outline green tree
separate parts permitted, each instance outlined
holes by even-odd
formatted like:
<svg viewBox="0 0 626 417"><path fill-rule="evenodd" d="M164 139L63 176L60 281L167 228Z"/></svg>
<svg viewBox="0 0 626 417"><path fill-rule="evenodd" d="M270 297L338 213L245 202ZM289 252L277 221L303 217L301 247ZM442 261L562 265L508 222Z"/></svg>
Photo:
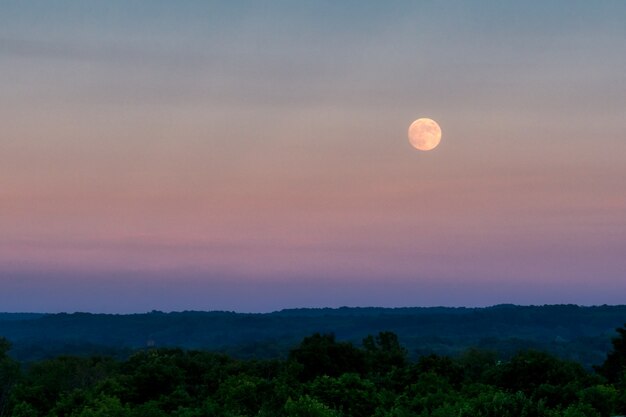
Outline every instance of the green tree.
<svg viewBox="0 0 626 417"><path fill-rule="evenodd" d="M448 404L455 403L458 399L459 395L452 386L448 378L442 375L428 371L420 374L416 382L408 386L402 394L398 398L394 407L398 410L396 414L401 410L400 416L409 413L406 415L428 415L438 408Z"/></svg>
<svg viewBox="0 0 626 417"><path fill-rule="evenodd" d="M131 417L170 417L170 414L160 408L159 404L155 401L149 401L142 404L135 406L131 411Z"/></svg>
<svg viewBox="0 0 626 417"><path fill-rule="evenodd" d="M539 387L548 385L556 387L564 387L571 383L580 386L589 386L592 379L580 364L561 360L547 353L531 350L518 353L509 361L493 368L488 375L489 381L497 386L504 388L512 392L522 391L527 395L532 396Z"/></svg>
<svg viewBox="0 0 626 417"><path fill-rule="evenodd" d="M484 381L484 377L487 372L495 367L497 363L497 356L496 352L486 350L482 350L474 348L470 348L463 353L457 360L457 363L462 367L465 380L466 381L471 383Z"/></svg>
<svg viewBox="0 0 626 417"><path fill-rule="evenodd" d="M16 404L24 402L33 407L40 415L44 415L54 408L58 400L64 395L76 390L88 389L117 371L117 365L113 360L95 357L91 358L60 357L54 359L43 361L32 365L18 383L14 385L11 396Z"/></svg>
<svg viewBox="0 0 626 417"><path fill-rule="evenodd" d="M30 404L24 401L22 401L14 406L11 415L13 417L37 417L40 415L35 408Z"/></svg>
<svg viewBox="0 0 626 417"><path fill-rule="evenodd" d="M445 378L448 382L454 386L459 386L463 379L463 370L461 366L449 357L432 354L430 355L420 357L416 365L416 368L419 374L426 373L432 373Z"/></svg>
<svg viewBox="0 0 626 417"><path fill-rule="evenodd" d="M4 338L0 337L0 416L8 415L9 397L11 389L19 375L19 365L7 355L11 347L10 342Z"/></svg>
<svg viewBox="0 0 626 417"><path fill-rule="evenodd" d="M304 338L300 345L291 351L289 357L292 360L302 365L302 368L300 376L302 380L307 381L321 375L334 376L338 376L350 372L363 374L365 370L365 360L363 351L356 348L350 343L346 342L336 342L334 334L321 334L317 333L309 337Z"/></svg>
<svg viewBox="0 0 626 417"><path fill-rule="evenodd" d="M234 415L239 415L252 416L258 413L269 394L269 386L266 381L258 377L241 374L228 377L221 385L217 393L217 397L224 406L224 409Z"/></svg>
<svg viewBox="0 0 626 417"><path fill-rule="evenodd" d="M599 373L606 377L609 383L626 385L624 378L626 374L626 326L616 329L618 336L612 339L612 351L608 353L605 362L600 366L596 368Z"/></svg>
<svg viewBox="0 0 626 417"><path fill-rule="evenodd" d="M386 373L395 367L396 368L406 367L408 354L406 349L400 345L397 335L392 332L381 332L376 336L369 335L363 341L363 346L365 350L365 354L368 371L378 373Z"/></svg>
<svg viewBox="0 0 626 417"><path fill-rule="evenodd" d="M339 417L338 413L315 399L305 395L296 400L288 399L284 407L286 417Z"/></svg>
<svg viewBox="0 0 626 417"><path fill-rule="evenodd" d="M618 392L615 387L608 385L595 385L581 390L578 394L581 403L587 404L593 407L601 417L608 417L614 414L616 411L618 396Z"/></svg>
<svg viewBox="0 0 626 417"><path fill-rule="evenodd" d="M354 373L347 373L338 377L320 376L307 385L306 389L313 397L336 410L340 411L343 416L365 417L372 415L377 407L376 398L376 386L370 381Z"/></svg>
<svg viewBox="0 0 626 417"><path fill-rule="evenodd" d="M117 398L104 395L99 395L91 404L84 406L81 410L71 414L71 417L127 417L131 415L128 407L121 404L120 400Z"/></svg>
<svg viewBox="0 0 626 417"><path fill-rule="evenodd" d="M598 413L591 405L587 404L574 404L567 407L562 413L562 417L601 417Z"/></svg>
<svg viewBox="0 0 626 417"><path fill-rule="evenodd" d="M126 363L124 367L124 374L128 376L125 380L127 389L125 399L136 404L140 404L157 399L164 395L170 395L184 380L184 372L178 365L179 356L183 355L180 349L156 349L144 352L140 352L130 358Z"/></svg>
<svg viewBox="0 0 626 417"><path fill-rule="evenodd" d="M488 391L481 394L477 397L468 401L461 409L458 417L473 417L477 416L492 417L498 417L545 416L547 411L541 403L534 402L521 392L512 393L499 391L492 392Z"/></svg>

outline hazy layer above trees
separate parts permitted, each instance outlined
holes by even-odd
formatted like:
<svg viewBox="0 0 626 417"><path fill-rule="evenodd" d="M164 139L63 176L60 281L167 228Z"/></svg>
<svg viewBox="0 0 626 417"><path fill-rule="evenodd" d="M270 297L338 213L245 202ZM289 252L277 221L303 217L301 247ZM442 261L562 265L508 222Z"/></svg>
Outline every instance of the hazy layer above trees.
<svg viewBox="0 0 626 417"><path fill-rule="evenodd" d="M501 305L487 308L373 308L297 309L265 314L246 314L226 312L189 312L118 315L78 313L72 314L0 314L0 334L13 342L12 356L19 360L30 361L65 354L104 354L125 357L134 349L150 346L161 347L171 346L222 351L241 358L285 358L290 348L307 335L317 332L335 334L338 339L357 343L369 334L390 330L399 336L412 358L431 353L455 355L471 347L496 351L505 359L521 349L534 348L551 352L562 358L577 361L588 367L603 362L610 347L615 328L626 323L626 306L583 307L571 305L527 306Z"/></svg>

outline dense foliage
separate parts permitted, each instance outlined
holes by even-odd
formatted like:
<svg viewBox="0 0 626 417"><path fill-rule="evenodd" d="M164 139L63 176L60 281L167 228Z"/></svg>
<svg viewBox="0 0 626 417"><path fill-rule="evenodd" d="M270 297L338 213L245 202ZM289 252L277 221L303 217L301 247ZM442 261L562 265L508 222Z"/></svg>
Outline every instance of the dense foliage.
<svg viewBox="0 0 626 417"><path fill-rule="evenodd" d="M364 337L384 329L395 333L402 341L412 361L433 353L450 356L457 356L471 347L497 351L502 359L508 360L519 350L535 349L548 352L562 359L577 361L590 370L592 365L602 363L611 347L611 339L615 328L623 324L626 313L626 306L606 306L584 307L572 305L521 306L502 305L486 308L372 308L296 309L264 314L246 314L226 312L186 312L119 315L78 313L72 314L0 314L0 334L13 342L11 356L19 361L28 362L65 355L86 356L112 356L124 361L136 350L151 346L218 351L237 358L286 359L291 348L312 333L334 333L338 339L359 345Z"/></svg>
<svg viewBox="0 0 626 417"><path fill-rule="evenodd" d="M353 417L455 416L459 417L584 416L604 417L626 413L625 377L626 373L626 329L618 329L619 333L605 362L593 373L577 363L560 359L550 354L531 350L522 351L505 361L498 360L496 353L472 349L455 358L431 354L412 361L394 333L384 332L365 338L360 346L337 340L333 334L315 334L305 338L283 360L239 360L223 354L205 351L164 348L152 348L136 352L126 360L117 360L110 357L59 357L29 364L22 369L7 355L10 345L5 339L0 339L0 416L29 417L126 417L205 417L216 416Z"/></svg>

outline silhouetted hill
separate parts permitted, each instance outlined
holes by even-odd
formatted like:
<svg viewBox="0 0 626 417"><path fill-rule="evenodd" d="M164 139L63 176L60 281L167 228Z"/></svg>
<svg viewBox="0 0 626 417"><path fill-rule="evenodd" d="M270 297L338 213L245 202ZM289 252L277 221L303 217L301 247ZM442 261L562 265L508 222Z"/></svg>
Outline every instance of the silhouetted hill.
<svg viewBox="0 0 626 417"><path fill-rule="evenodd" d="M432 353L455 355L471 347L497 351L501 357L508 358L521 349L534 348L549 351L563 358L577 361L588 367L604 360L616 328L626 323L626 306L608 306L582 307L573 305L519 306L500 305L486 308L385 308L293 309L264 314L247 314L228 312L200 312L192 311L168 313L157 312L123 315L78 313L70 314L0 314L0 334L13 342L12 355L19 360L28 361L64 354L103 354L123 357L133 350L149 346L171 346L222 351L240 357L272 358L285 356L290 348L311 333L334 333L338 339L358 343L369 334L387 331L395 332L412 357Z"/></svg>

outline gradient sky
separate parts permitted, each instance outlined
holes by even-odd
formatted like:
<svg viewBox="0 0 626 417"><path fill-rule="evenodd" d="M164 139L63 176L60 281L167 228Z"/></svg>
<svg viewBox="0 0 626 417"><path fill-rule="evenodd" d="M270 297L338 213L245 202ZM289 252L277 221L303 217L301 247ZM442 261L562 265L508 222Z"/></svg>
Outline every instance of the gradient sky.
<svg viewBox="0 0 626 417"><path fill-rule="evenodd" d="M126 312L187 309L253 311L310 306L404 306L572 303L626 303L626 2L620 1L241 1L4 1L0 5L0 310ZM431 117L440 123L444 134L440 146L429 153L412 150L407 139L407 127L417 117Z"/></svg>

